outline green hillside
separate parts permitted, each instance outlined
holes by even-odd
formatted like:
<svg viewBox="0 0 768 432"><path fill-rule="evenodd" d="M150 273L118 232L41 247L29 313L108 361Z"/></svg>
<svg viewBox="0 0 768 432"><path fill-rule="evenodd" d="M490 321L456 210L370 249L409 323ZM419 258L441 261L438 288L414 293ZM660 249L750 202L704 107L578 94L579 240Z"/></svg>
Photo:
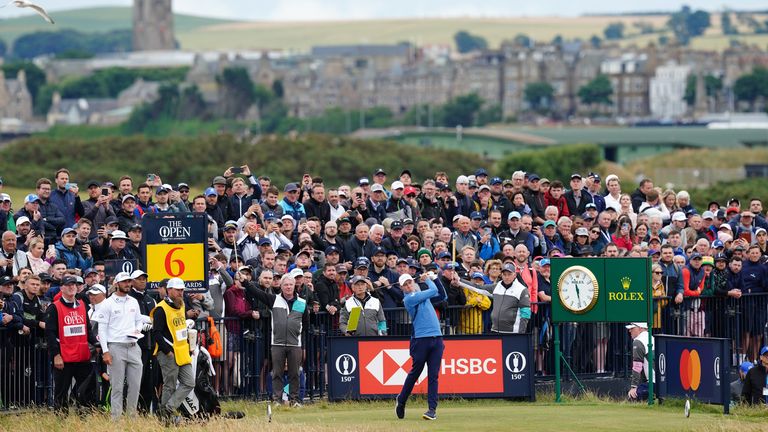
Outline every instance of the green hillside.
<svg viewBox="0 0 768 432"><path fill-rule="evenodd" d="M498 47L502 40L511 39L520 33L525 34L537 41L551 41L557 34L567 39L580 38L587 41L593 34L603 38L603 30L610 23L622 21L626 28L623 39L617 42L623 46L634 44L643 46L663 35L669 36L670 32L664 28L668 17L663 15L653 16L508 17L488 18L467 17L455 18L421 18L308 22L264 21L240 22L176 14L175 19L176 37L183 49L192 50L263 49L308 50L312 45L335 44L388 44L406 41L421 45L435 44L453 46L453 35L461 29L486 38L491 47ZM84 32L100 32L131 27L131 7L98 7L51 12L58 25L52 27L36 16L0 20L0 37L10 44L16 36L34 31L71 28ZM725 49L733 39L763 47L768 46L768 34L750 34L751 30L741 27L739 35L723 35L718 12L711 14L712 25L703 36L692 38L691 47L698 49ZM641 34L633 24L640 22L652 26L657 32L650 34ZM767 14L756 14L752 17L761 23L768 19Z"/></svg>
<svg viewBox="0 0 768 432"><path fill-rule="evenodd" d="M55 11L49 11L56 22L55 26L49 25L37 15L31 15L16 18L0 19L0 37L10 45L14 39L22 34L38 31L49 31L67 29L72 29L82 32L104 32L119 29L127 29L132 27L132 11L130 7L96 7L89 8ZM186 15L174 14L176 33L190 32L202 27L228 23L231 21Z"/></svg>

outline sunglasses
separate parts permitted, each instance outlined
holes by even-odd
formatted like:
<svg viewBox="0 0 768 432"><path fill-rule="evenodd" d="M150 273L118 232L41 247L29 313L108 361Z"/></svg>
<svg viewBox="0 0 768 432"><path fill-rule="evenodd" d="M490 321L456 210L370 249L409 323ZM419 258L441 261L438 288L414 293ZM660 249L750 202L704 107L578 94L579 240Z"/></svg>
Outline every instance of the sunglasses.
<svg viewBox="0 0 768 432"><path fill-rule="evenodd" d="M664 272L660 271L654 271L651 273L656 274L661 274Z"/></svg>

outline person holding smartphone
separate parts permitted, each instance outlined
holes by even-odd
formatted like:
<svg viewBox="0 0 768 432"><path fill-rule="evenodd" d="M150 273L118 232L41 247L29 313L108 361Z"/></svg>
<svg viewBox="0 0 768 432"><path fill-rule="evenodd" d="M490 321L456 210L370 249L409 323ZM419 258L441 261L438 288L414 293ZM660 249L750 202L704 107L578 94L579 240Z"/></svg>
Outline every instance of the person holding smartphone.
<svg viewBox="0 0 768 432"><path fill-rule="evenodd" d="M112 190L108 185L100 183L94 180L90 180L87 184L88 199L82 202L85 213L83 217L92 221L94 227L99 227L105 224L106 219L111 216L116 216L114 209L110 204L112 197ZM94 240L97 236L97 229L91 230L90 238Z"/></svg>
<svg viewBox="0 0 768 432"><path fill-rule="evenodd" d="M633 244L634 232L632 228L631 221L627 216L624 216L619 219L616 232L612 236L612 242L616 244L619 248L623 248L627 250L632 250Z"/></svg>

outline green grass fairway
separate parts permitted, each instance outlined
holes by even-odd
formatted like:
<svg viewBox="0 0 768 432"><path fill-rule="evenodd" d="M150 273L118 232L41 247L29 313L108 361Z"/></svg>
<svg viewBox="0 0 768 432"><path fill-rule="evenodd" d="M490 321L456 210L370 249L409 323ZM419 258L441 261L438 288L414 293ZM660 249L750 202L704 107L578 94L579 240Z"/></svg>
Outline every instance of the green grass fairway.
<svg viewBox="0 0 768 432"><path fill-rule="evenodd" d="M640 404L614 403L597 400L559 404L551 402L521 403L496 400L470 401L444 401L439 405L437 421L431 422L420 419L425 407L425 400L415 400L408 405L405 420L395 419L393 402L349 402L337 404L322 402L294 409L280 407L274 409L272 423L267 423L265 413L266 403L240 402L225 403L224 410L244 410L248 416L241 420L216 420L203 424L186 424L183 430L240 431L263 430L288 431L449 431L453 432L470 431L624 431L631 430L652 431L706 431L715 430L743 432L765 430L768 413L764 410L742 410L735 415L725 416L719 413L717 407L695 406L691 418L684 418L681 406L650 407ZM62 420L47 412L0 416L0 429L18 432L43 430L72 431L159 430L159 424L153 419L139 419L119 424L111 423L105 415L93 415L82 420L73 415Z"/></svg>

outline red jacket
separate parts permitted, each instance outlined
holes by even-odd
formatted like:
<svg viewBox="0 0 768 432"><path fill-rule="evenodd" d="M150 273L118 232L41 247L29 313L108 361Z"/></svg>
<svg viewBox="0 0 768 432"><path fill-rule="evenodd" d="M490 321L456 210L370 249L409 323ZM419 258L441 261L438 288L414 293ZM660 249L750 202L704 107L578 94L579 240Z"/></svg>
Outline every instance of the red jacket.
<svg viewBox="0 0 768 432"><path fill-rule="evenodd" d="M557 207L558 211L558 217L563 216L570 216L570 214L567 203L565 197L561 195L560 199L555 199L548 190L544 197L545 206L549 206L551 205Z"/></svg>

